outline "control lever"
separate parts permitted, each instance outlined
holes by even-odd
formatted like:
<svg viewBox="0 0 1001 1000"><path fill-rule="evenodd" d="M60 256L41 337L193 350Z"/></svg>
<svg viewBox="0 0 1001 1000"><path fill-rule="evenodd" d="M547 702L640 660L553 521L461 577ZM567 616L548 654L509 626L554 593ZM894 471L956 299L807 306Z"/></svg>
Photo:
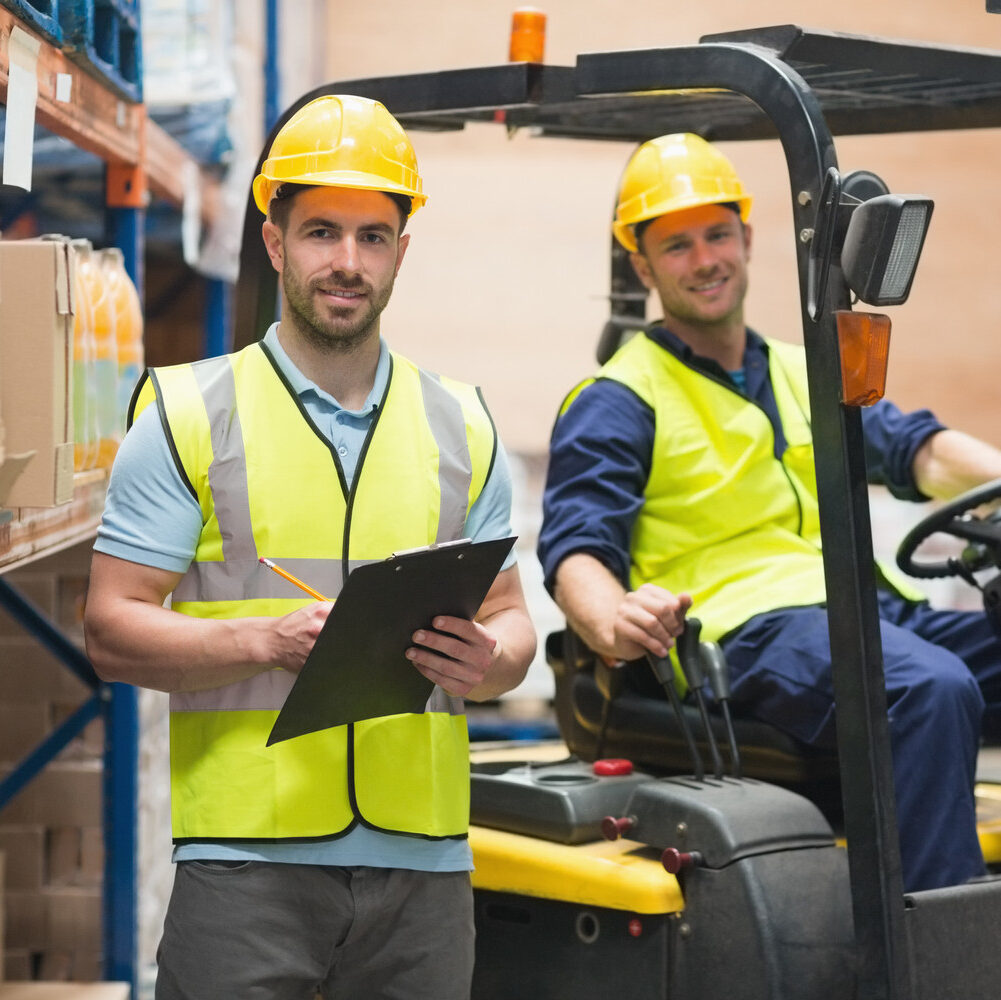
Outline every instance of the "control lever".
<svg viewBox="0 0 1001 1000"><path fill-rule="evenodd" d="M661 857L661 864L668 873L677 875L684 870L702 866L704 862L703 856L698 851L682 852L675 848L669 847L664 850Z"/></svg>
<svg viewBox="0 0 1001 1000"><path fill-rule="evenodd" d="M690 756L692 760L695 778L699 781L705 780L704 766L681 702L676 686L673 665L669 657L658 658L648 651L646 657L658 681L666 693L685 741Z"/></svg>
<svg viewBox="0 0 1001 1000"><path fill-rule="evenodd" d="M731 689L729 668L723 650L716 642L702 642L700 649L700 658L704 673L708 680L716 701L720 705L728 740L730 755L732 776L738 779L742 777L742 766L730 708Z"/></svg>
<svg viewBox="0 0 1001 1000"><path fill-rule="evenodd" d="M613 841L626 836L636 827L637 823L636 817L630 816L622 817L606 816L601 821L600 828L603 836L606 840Z"/></svg>
<svg viewBox="0 0 1001 1000"><path fill-rule="evenodd" d="M596 655L594 666L594 678L597 686L603 697L602 711L596 743L595 754L596 759L601 759L604 755L605 742L613 704L623 689L625 681L625 672L621 664Z"/></svg>
<svg viewBox="0 0 1001 1000"><path fill-rule="evenodd" d="M700 655L700 643L701 623L697 618L687 617L685 623L684 631L677 637L677 649L679 661L689 687L696 702L711 754L715 777L720 780L723 776L723 764L708 712L702 687L704 680Z"/></svg>

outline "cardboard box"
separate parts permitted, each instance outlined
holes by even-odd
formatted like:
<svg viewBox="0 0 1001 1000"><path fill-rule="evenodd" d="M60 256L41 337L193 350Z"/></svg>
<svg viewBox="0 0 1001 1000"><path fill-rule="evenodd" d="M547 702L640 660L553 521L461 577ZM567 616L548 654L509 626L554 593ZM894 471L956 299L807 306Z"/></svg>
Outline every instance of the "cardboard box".
<svg viewBox="0 0 1001 1000"><path fill-rule="evenodd" d="M47 917L48 913L47 900L41 892L25 892L9 891L4 894L6 924L5 931L6 946L13 949L22 949L30 951L41 951L48 945Z"/></svg>
<svg viewBox="0 0 1001 1000"><path fill-rule="evenodd" d="M0 813L0 825L86 826L99 825L101 821L103 797L103 770L101 761L75 761L63 762L58 760L51 763L12 798ZM0 777L5 777L13 768L0 765Z"/></svg>
<svg viewBox="0 0 1001 1000"><path fill-rule="evenodd" d="M0 507L5 506L7 497L16 481L35 454L34 450L20 455L9 454L6 445L6 432L1 417L0 419Z"/></svg>
<svg viewBox="0 0 1001 1000"><path fill-rule="evenodd" d="M78 704L91 693L85 683L64 666L35 640L27 636L7 637L0 636L0 702L53 701Z"/></svg>
<svg viewBox="0 0 1001 1000"><path fill-rule="evenodd" d="M7 925L6 929L7 945L12 948L46 953L65 952L100 953L102 946L102 893L99 887L47 887L36 893L10 891L5 894ZM50 969L49 975L42 978L57 978Z"/></svg>
<svg viewBox="0 0 1001 1000"><path fill-rule="evenodd" d="M80 850L80 827L54 827L46 830L46 882L52 886L75 884L79 872Z"/></svg>
<svg viewBox="0 0 1001 1000"><path fill-rule="evenodd" d="M45 869L45 853L46 831L42 826L2 826L0 830L0 852L6 857L5 882L5 891L40 891L44 883Z"/></svg>
<svg viewBox="0 0 1001 1000"><path fill-rule="evenodd" d="M102 892L100 888L68 886L43 889L47 905L46 946L47 950L99 954L102 947ZM43 972L40 978L58 978L54 975L47 976Z"/></svg>
<svg viewBox="0 0 1001 1000"><path fill-rule="evenodd" d="M6 438L6 432L2 417L2 408L0 408L0 508L5 505L6 498L14 483L24 470L28 462L33 457L34 451L21 455L13 455L9 453Z"/></svg>
<svg viewBox="0 0 1001 1000"><path fill-rule="evenodd" d="M6 949L3 955L4 974L7 980L14 981L30 980L34 979L35 959L34 953L21 949Z"/></svg>
<svg viewBox="0 0 1001 1000"><path fill-rule="evenodd" d="M1 502L8 507L48 507L68 502L73 496L72 366L73 362L73 250L65 238L0 241L0 272L4 286L0 301L0 413L5 431L7 457L33 454Z"/></svg>
<svg viewBox="0 0 1001 1000"><path fill-rule="evenodd" d="M49 705L38 702L9 702L0 704L0 763L16 763L33 751L49 733L51 713Z"/></svg>
<svg viewBox="0 0 1001 1000"><path fill-rule="evenodd" d="M5 939L4 926L4 916L6 908L4 903L5 889L5 854L0 850L0 983L2 983L4 978L4 948L3 943Z"/></svg>
<svg viewBox="0 0 1001 1000"><path fill-rule="evenodd" d="M78 879L81 885L101 885L104 877L105 854L104 829L99 826L81 827L80 834L80 867Z"/></svg>
<svg viewBox="0 0 1001 1000"><path fill-rule="evenodd" d="M108 982L84 984L76 983L10 982L0 985L0 1000L129 1000L130 988L127 983L114 983Z"/></svg>

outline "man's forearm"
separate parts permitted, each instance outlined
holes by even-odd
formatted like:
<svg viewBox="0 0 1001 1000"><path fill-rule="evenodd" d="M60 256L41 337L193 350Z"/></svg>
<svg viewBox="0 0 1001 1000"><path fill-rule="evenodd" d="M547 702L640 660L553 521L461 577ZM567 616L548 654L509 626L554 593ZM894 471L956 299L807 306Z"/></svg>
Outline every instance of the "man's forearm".
<svg viewBox="0 0 1001 1000"><path fill-rule="evenodd" d="M88 655L101 678L166 691L209 689L242 680L276 666L295 671L301 668L329 612L331 604L318 601L282 617L251 617L223 620L195 618L164 608L164 600L180 579L180 575L95 552L92 565L84 623Z"/></svg>
<svg viewBox="0 0 1001 1000"><path fill-rule="evenodd" d="M196 619L137 601L123 601L109 608L107 615L88 610L86 622L86 644L88 654L101 678L169 692L208 689L246 679L267 669L261 661L263 645L253 620L223 620Z"/></svg>
<svg viewBox="0 0 1001 1000"><path fill-rule="evenodd" d="M947 429L930 436L916 452L913 464L915 482L922 493L935 499L949 499L991 480L1001 477L1001 451L985 442L959 431Z"/></svg>
<svg viewBox="0 0 1001 1000"><path fill-rule="evenodd" d="M557 569L555 596L571 627L593 651L609 661L635 659L650 653L658 657L665 657L684 627L685 615L692 602L688 594L675 594L653 583L642 584L636 590L627 591L599 560L585 553L574 553L566 558Z"/></svg>
<svg viewBox="0 0 1001 1000"><path fill-rule="evenodd" d="M573 553L560 563L555 578L554 599L566 617L569 625L590 649L599 654L613 659L617 657L614 627L616 611L628 592L608 569L596 558L586 553Z"/></svg>

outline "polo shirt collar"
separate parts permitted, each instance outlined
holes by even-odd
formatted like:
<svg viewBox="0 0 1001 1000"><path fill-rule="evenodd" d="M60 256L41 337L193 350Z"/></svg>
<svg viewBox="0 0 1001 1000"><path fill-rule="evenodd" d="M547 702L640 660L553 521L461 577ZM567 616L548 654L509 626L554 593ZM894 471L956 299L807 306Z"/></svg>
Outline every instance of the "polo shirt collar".
<svg viewBox="0 0 1001 1000"><path fill-rule="evenodd" d="M283 348L278 336L278 323L271 324L262 341L273 356L282 374L300 398L310 393L339 409L344 409L336 399L315 384L296 367ZM384 395L388 384L390 369L390 357L388 346L380 336L380 351L373 386L361 408L352 412L363 416L376 409Z"/></svg>

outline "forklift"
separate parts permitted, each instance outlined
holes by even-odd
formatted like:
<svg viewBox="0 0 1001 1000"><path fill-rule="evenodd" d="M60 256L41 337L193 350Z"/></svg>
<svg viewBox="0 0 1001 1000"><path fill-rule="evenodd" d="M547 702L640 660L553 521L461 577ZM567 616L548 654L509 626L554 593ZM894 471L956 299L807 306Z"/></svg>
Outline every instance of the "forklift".
<svg viewBox="0 0 1001 1000"><path fill-rule="evenodd" d="M537 135L640 143L658 135L688 130L712 141L777 139L787 166L813 427L837 713L837 754L810 752L764 724L729 712L725 661L690 618L677 655L692 695L681 699L668 661L651 664L666 698L644 698L630 691L567 630L548 637L546 654L556 678L556 713L565 746L555 759L474 753L471 778L477 949L473 996L480 1000L520 997L590 999L625 993L635 1000L877 1000L995 1000L1001 990L1001 880L905 894L902 889L860 410L881 395L886 371L874 360L890 329L885 315L852 310L856 302L880 308L907 300L932 210L930 199L895 194L872 172L840 173L833 136L1001 127L1001 53L885 40L781 25L704 37L693 45L579 55L573 67L531 62L329 83L288 107L266 143L298 108L324 94L353 93L382 101L407 130L462 130L468 122L491 122ZM957 575L982 591L986 612L998 616L1001 605L1001 520L978 510L1001 493L1001 479L940 507L908 533L897 554L900 568L917 577ZM276 315L276 280L259 238L259 214L248 200L235 305L236 348L261 337ZM598 343L599 362L644 323L645 297L622 249L612 241L610 315ZM924 540L941 531L959 538L961 554L935 564L917 558ZM1001 845L983 828L980 835L988 862L1001 862ZM710 713L698 693L711 683L718 708Z"/></svg>

